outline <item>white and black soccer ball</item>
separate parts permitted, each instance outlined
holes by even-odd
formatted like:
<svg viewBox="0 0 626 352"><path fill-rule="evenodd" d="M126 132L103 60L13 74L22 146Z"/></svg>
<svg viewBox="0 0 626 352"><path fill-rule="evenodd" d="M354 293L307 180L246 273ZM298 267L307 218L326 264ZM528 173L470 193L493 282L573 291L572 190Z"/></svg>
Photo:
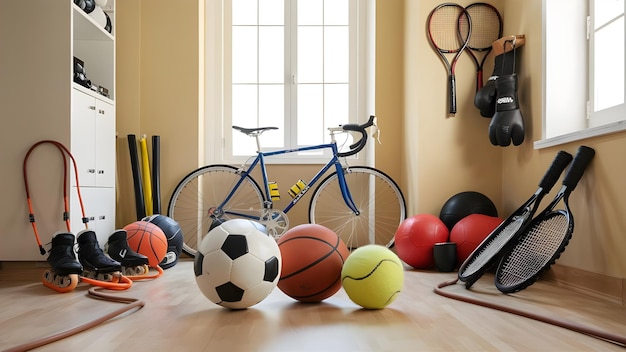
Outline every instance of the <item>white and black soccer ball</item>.
<svg viewBox="0 0 626 352"><path fill-rule="evenodd" d="M274 238L261 231L262 225L252 221L243 219L233 219L225 222L211 230L201 242L194 260L194 270L197 284L201 291L208 299L217 304L232 309L245 309L260 302L267 297L276 286L280 277L281 263L281 257L279 248Z"/></svg>

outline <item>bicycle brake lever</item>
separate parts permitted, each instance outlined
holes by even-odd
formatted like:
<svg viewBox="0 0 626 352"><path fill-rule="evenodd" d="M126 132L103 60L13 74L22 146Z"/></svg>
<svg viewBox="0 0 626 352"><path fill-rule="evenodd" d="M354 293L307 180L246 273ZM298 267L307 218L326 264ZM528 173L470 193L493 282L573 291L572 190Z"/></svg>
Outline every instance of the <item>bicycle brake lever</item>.
<svg viewBox="0 0 626 352"><path fill-rule="evenodd" d="M374 130L372 134L372 138L377 139L375 140L379 143L377 144L382 144L380 140L380 130L377 125L373 125Z"/></svg>

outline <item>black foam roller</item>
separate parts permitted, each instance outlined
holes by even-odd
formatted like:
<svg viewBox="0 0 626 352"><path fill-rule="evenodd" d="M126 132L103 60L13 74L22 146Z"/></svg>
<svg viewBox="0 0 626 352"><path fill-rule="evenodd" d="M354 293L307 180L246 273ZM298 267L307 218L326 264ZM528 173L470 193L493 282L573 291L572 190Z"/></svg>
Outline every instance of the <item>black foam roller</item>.
<svg viewBox="0 0 626 352"><path fill-rule="evenodd" d="M135 195L136 210L137 220L141 220L146 216L146 212L142 182L141 171L140 171L136 137L134 134L129 134L127 137L128 141L130 156L132 170Z"/></svg>
<svg viewBox="0 0 626 352"><path fill-rule="evenodd" d="M152 178L152 186L153 214L161 214L161 207L160 184L160 136L156 135L157 136L152 136L152 152L153 156L152 161L152 168L151 172Z"/></svg>

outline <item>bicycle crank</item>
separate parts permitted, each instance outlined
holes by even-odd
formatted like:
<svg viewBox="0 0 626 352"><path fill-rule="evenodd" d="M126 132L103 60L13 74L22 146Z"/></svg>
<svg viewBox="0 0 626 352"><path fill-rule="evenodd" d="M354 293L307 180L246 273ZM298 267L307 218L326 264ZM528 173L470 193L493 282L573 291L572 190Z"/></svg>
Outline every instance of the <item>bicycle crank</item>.
<svg viewBox="0 0 626 352"><path fill-rule="evenodd" d="M280 238L287 230L289 227L289 221L287 215L283 211L271 209L264 209L261 217L259 222L265 226L269 235L276 239Z"/></svg>

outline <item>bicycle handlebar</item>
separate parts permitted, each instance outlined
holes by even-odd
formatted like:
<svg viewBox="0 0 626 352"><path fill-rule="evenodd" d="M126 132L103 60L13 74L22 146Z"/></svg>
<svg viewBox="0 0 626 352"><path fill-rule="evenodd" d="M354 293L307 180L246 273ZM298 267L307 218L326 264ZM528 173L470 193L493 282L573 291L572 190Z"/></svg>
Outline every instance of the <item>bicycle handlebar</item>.
<svg viewBox="0 0 626 352"><path fill-rule="evenodd" d="M351 156L357 153L362 150L365 146L367 141L367 135L366 128L370 127L374 125L375 115L371 115L369 119L366 123L360 125L356 124L346 124L340 126L343 131L353 131L361 133L361 138L350 146L349 145L350 151L344 152L339 152L337 155L341 157Z"/></svg>

